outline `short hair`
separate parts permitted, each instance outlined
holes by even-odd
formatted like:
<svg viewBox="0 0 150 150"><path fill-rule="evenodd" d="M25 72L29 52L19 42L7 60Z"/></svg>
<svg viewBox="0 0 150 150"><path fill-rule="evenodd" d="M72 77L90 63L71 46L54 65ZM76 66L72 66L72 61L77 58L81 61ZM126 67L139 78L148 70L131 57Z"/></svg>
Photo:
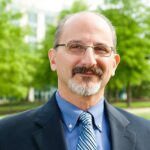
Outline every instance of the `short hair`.
<svg viewBox="0 0 150 150"><path fill-rule="evenodd" d="M112 37L115 50L116 48L117 42L117 38L115 29L111 22L108 18L101 14L95 12L81 11L83 12L79 12L74 14L67 15L64 19L60 21L56 29L54 40L54 48L56 48L56 47L59 42L61 35L63 31L63 28L67 20L73 16L77 14L90 13L94 14L98 16L103 19L105 20L103 21L107 21L106 22L110 28L112 32Z"/></svg>

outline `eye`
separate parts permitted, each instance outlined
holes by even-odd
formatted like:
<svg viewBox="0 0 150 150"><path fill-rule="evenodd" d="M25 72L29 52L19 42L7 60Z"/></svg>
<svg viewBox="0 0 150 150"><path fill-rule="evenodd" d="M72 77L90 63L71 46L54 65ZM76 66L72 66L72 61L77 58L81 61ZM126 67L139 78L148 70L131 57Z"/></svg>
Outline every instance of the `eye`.
<svg viewBox="0 0 150 150"><path fill-rule="evenodd" d="M70 43L69 45L68 43L68 48L71 49L76 49L80 50L84 49L84 46L78 43Z"/></svg>
<svg viewBox="0 0 150 150"><path fill-rule="evenodd" d="M93 47L95 48L94 49L96 53L105 53L103 54L108 53L109 53L109 50L107 46L103 45L97 45Z"/></svg>

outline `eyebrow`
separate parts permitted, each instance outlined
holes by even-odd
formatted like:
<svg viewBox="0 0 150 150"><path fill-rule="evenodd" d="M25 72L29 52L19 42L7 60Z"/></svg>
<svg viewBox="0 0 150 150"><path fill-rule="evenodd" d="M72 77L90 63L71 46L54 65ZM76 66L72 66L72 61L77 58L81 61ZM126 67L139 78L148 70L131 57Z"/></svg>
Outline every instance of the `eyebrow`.
<svg viewBox="0 0 150 150"><path fill-rule="evenodd" d="M69 43L85 43L83 41L79 40L73 40L69 41Z"/></svg>
<svg viewBox="0 0 150 150"><path fill-rule="evenodd" d="M84 44L86 43L80 40L72 40L70 41L68 42L71 43L73 42L74 43L80 43ZM105 43L100 42L97 42L93 43L93 45L108 45Z"/></svg>
<svg viewBox="0 0 150 150"><path fill-rule="evenodd" d="M105 43L99 42L95 42L94 45L106 45L107 47L107 44Z"/></svg>

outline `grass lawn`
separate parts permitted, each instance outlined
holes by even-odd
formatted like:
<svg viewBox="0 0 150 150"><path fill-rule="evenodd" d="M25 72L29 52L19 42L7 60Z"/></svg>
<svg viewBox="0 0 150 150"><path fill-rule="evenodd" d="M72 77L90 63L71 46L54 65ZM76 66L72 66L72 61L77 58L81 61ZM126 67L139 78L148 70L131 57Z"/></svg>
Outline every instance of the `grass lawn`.
<svg viewBox="0 0 150 150"><path fill-rule="evenodd" d="M132 108L141 108L150 107L150 101L138 101L136 102L132 102L131 105ZM117 102L112 104L115 106L121 108L127 108L127 106L126 102Z"/></svg>
<svg viewBox="0 0 150 150"><path fill-rule="evenodd" d="M150 112L146 113L140 113L134 114L138 116L139 116L148 120L150 120Z"/></svg>
<svg viewBox="0 0 150 150"><path fill-rule="evenodd" d="M131 104L131 108L130 109L146 108L150 108L150 101L139 101L135 102L132 102ZM133 112L135 113L131 112L136 115L144 118L150 120L150 112ZM113 105L120 108L125 109L127 108L126 102L116 102L118 103L113 103Z"/></svg>
<svg viewBox="0 0 150 150"><path fill-rule="evenodd" d="M7 115L23 111L27 110L32 109L39 106L43 104L42 102L36 102L32 103L26 102L22 102L24 103L12 103L0 105L0 116Z"/></svg>

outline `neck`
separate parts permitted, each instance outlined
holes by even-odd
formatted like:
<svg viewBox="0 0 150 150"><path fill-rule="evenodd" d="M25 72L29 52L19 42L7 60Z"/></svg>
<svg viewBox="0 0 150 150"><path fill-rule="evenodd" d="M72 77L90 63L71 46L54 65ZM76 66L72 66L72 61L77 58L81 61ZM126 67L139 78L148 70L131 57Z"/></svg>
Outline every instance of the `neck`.
<svg viewBox="0 0 150 150"><path fill-rule="evenodd" d="M89 96L84 96L78 95L75 93L69 90L60 89L58 88L59 93L62 98L69 102L77 107L82 110L86 110L95 105L101 100L104 94L104 89L93 95Z"/></svg>

